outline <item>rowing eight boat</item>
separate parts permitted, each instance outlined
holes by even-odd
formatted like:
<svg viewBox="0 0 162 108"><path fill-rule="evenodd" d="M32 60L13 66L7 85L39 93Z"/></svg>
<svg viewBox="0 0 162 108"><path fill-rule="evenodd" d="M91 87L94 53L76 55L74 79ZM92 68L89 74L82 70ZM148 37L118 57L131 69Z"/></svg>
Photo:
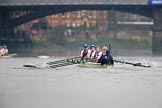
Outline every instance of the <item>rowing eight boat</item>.
<svg viewBox="0 0 162 108"><path fill-rule="evenodd" d="M0 58L9 58L16 57L18 55L14 53L13 54L9 54L4 56L0 56Z"/></svg>

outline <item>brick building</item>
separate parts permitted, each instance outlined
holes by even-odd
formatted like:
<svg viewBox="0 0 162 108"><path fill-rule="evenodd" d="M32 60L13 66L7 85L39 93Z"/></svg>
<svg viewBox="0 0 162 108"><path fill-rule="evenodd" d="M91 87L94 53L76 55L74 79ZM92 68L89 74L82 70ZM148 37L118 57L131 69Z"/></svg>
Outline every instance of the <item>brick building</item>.
<svg viewBox="0 0 162 108"><path fill-rule="evenodd" d="M53 15L47 17L49 23L52 27L58 25L64 25L68 27L78 27L84 25L88 26L87 27L99 25L97 26L107 26L107 11L94 11L80 10L82 11L77 11L69 12Z"/></svg>

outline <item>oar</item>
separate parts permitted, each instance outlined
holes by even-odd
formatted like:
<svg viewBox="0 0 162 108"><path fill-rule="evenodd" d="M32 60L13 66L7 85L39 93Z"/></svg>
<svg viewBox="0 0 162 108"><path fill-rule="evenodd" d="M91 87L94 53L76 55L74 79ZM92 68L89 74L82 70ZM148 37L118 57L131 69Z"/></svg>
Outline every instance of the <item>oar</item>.
<svg viewBox="0 0 162 108"><path fill-rule="evenodd" d="M57 60L59 61L55 61L46 63L46 64L50 65L62 63L66 63L68 61L62 60Z"/></svg>
<svg viewBox="0 0 162 108"><path fill-rule="evenodd" d="M52 66L48 66L53 68L54 67L56 67L67 66L67 65L80 64L84 62L80 59L81 60L75 59L67 59L66 62L54 64Z"/></svg>
<svg viewBox="0 0 162 108"><path fill-rule="evenodd" d="M48 66L51 68L63 67L64 66L74 65L74 63L63 63L65 64L60 64Z"/></svg>
<svg viewBox="0 0 162 108"><path fill-rule="evenodd" d="M81 59L67 59L66 61L70 63L78 64L82 64L88 61L85 59L79 58Z"/></svg>
<svg viewBox="0 0 162 108"><path fill-rule="evenodd" d="M114 62L120 63L129 64L135 66L148 67L152 67L150 66L146 66L141 64L143 63L134 63L122 61L118 60L114 60Z"/></svg>
<svg viewBox="0 0 162 108"><path fill-rule="evenodd" d="M67 59L66 62L63 63L60 63L60 64L53 64L53 65L49 66L51 68L63 67L64 66L74 65L74 64L81 64L81 63L86 63L82 59L79 59L79 60L78 59ZM67 63L66 63L67 62Z"/></svg>
<svg viewBox="0 0 162 108"><path fill-rule="evenodd" d="M46 63L49 65L56 64L59 62L66 62L66 59L65 59L60 59L62 60L52 61L54 62L50 62ZM66 58L68 59L72 59L81 58L79 57L73 57L69 58Z"/></svg>
<svg viewBox="0 0 162 108"><path fill-rule="evenodd" d="M132 63L123 61L118 60L114 60L114 62L119 63L128 64L133 65L137 65L138 64L138 65L142 63Z"/></svg>
<svg viewBox="0 0 162 108"><path fill-rule="evenodd" d="M64 66L73 65L75 63L71 63L65 62L67 63L61 63L50 65L44 65L46 66L40 65L36 65L28 64L30 65L26 64L28 65L23 65L23 67L37 68L50 68L48 67L52 68L56 67L54 68Z"/></svg>
<svg viewBox="0 0 162 108"><path fill-rule="evenodd" d="M49 65L48 63L49 66L54 65L59 65L68 64L72 64L70 63L77 64L74 62L69 62L65 61L63 62L59 62L52 64Z"/></svg>
<svg viewBox="0 0 162 108"><path fill-rule="evenodd" d="M60 60L52 62L49 63L44 66L40 65L34 65L28 64L30 65L26 64L28 65L23 65L23 67L27 67L36 68L40 68L44 67L42 68L47 67L52 67L52 68L56 67L54 68L58 67L65 66L69 65L78 64L75 60L74 62L75 59L70 58L65 60ZM75 58L76 58L76 57L75 56Z"/></svg>
<svg viewBox="0 0 162 108"><path fill-rule="evenodd" d="M54 61L46 64L51 65L56 64L65 63L69 62L74 63L75 60L76 62L77 58L70 58L62 60Z"/></svg>

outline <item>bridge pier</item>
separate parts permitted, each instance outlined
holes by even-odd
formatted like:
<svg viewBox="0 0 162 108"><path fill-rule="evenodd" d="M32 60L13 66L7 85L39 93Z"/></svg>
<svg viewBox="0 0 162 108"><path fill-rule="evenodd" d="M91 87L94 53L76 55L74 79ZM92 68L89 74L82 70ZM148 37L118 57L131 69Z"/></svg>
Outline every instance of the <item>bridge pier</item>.
<svg viewBox="0 0 162 108"><path fill-rule="evenodd" d="M2 9L0 11L0 31L3 31L5 28L6 21L7 23L10 17L10 11Z"/></svg>
<svg viewBox="0 0 162 108"><path fill-rule="evenodd" d="M0 32L2 30L3 22L2 12L0 10Z"/></svg>
<svg viewBox="0 0 162 108"><path fill-rule="evenodd" d="M153 14L154 24L152 30L153 34L152 45L152 53L155 55L161 55L162 53L162 13L161 15L162 11L162 8L154 8L153 10Z"/></svg>
<svg viewBox="0 0 162 108"><path fill-rule="evenodd" d="M12 10L3 9L2 10L0 6L0 45L6 45L10 48L13 48L19 46L19 47L21 46L28 47L30 45L31 48L32 46L32 40L28 37L30 36L27 36L25 32L23 33L15 33L13 29L15 28L11 26L11 28L10 25L12 25L13 22L9 21L11 20L11 16ZM9 22L11 23L8 23Z"/></svg>

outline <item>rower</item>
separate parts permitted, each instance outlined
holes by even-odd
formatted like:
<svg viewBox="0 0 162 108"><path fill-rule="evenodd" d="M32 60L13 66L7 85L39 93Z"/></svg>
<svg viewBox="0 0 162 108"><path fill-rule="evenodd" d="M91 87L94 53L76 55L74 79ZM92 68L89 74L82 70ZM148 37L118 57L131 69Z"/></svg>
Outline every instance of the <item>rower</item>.
<svg viewBox="0 0 162 108"><path fill-rule="evenodd" d="M82 49L80 55L81 59L85 58L88 59L88 55L91 51L88 49L88 45L86 44L84 44L83 47L84 47L83 50Z"/></svg>
<svg viewBox="0 0 162 108"><path fill-rule="evenodd" d="M101 63L101 58L102 54L100 46L96 46L95 61L97 63Z"/></svg>
<svg viewBox="0 0 162 108"><path fill-rule="evenodd" d="M6 45L3 46L4 50L4 54L5 56L8 55L8 49Z"/></svg>
<svg viewBox="0 0 162 108"><path fill-rule="evenodd" d="M114 65L113 57L111 56L109 51L107 47L105 46L103 46L102 50L102 54L100 62L101 62L101 65Z"/></svg>
<svg viewBox="0 0 162 108"><path fill-rule="evenodd" d="M4 47L0 46L0 56L4 55L3 54L3 48Z"/></svg>
<svg viewBox="0 0 162 108"><path fill-rule="evenodd" d="M95 45L91 45L90 48L91 52L88 53L88 57L90 61L93 61L91 62L95 61L95 56L96 50L95 49Z"/></svg>
<svg viewBox="0 0 162 108"><path fill-rule="evenodd" d="M8 51L7 46L5 46L5 45L1 47L0 50L0 56L4 56L8 55Z"/></svg>

